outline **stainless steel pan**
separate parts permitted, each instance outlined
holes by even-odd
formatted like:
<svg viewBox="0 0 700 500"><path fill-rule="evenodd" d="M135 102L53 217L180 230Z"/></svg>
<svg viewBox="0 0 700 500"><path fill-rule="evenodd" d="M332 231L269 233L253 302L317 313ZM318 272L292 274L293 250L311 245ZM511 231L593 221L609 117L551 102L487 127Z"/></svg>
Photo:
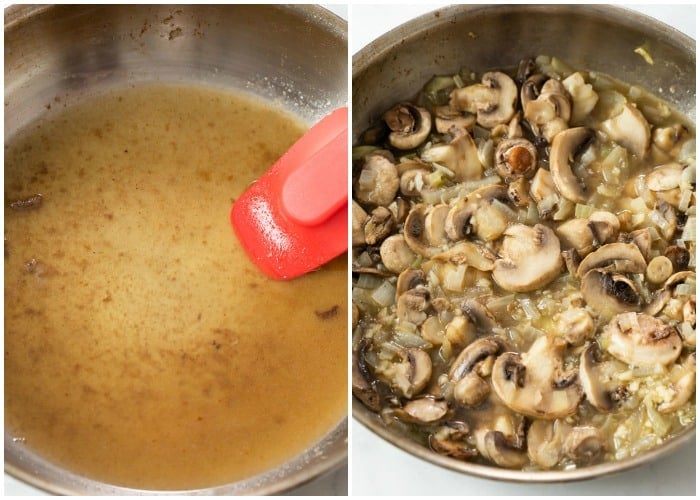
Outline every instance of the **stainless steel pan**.
<svg viewBox="0 0 700 500"><path fill-rule="evenodd" d="M27 124L48 111L47 107L68 105L89 95L141 81L188 82L246 91L275 102L311 124L331 110L347 102L347 28L346 22L320 7L308 6L238 5L152 5L88 6L19 6L5 10L5 141ZM187 493L198 494L273 494L303 483L339 465L347 455L347 422L346 418L320 442L280 467L245 481ZM124 494L147 493L109 486L65 471L34 453L5 433L5 470L14 476L43 489L62 494Z"/></svg>
<svg viewBox="0 0 700 500"><path fill-rule="evenodd" d="M352 136L354 140L387 109L400 100L412 98L431 77L437 74L453 74L465 67L477 72L513 66L522 58L543 54L557 56L574 67L600 71L627 82L635 82L654 92L695 121L696 105L695 41L658 21L626 9L602 5L459 5L435 11L401 25L368 45L353 57L352 104ZM460 461L439 455L384 426L379 418L357 400L353 400L353 417L382 438L417 457L446 468L486 478L522 482L555 482L581 480L619 472L654 460L695 439L695 425L656 449L625 460L568 471L528 472L504 469ZM653 57L654 65L647 64L634 50L643 45Z"/></svg>

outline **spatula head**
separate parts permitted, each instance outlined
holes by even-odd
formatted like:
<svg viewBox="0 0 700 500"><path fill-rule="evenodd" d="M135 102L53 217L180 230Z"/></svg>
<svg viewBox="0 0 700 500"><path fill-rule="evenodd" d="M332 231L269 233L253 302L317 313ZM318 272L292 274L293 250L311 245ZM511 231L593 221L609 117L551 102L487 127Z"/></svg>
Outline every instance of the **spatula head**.
<svg viewBox="0 0 700 500"><path fill-rule="evenodd" d="M231 211L231 223L243 247L253 262L267 275L275 279L293 279L318 268L348 250L348 212L347 203L348 181L347 108L341 108L327 116L315 125L280 158L267 172L236 200Z"/></svg>

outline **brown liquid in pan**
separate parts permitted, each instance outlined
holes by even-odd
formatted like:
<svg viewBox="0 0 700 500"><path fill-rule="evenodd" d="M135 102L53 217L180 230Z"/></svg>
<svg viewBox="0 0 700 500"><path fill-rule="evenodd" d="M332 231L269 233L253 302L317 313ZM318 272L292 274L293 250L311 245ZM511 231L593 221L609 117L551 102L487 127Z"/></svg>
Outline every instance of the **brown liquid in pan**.
<svg viewBox="0 0 700 500"><path fill-rule="evenodd" d="M232 200L260 175L303 133L303 125L288 115L250 98L197 87L137 87L93 98L37 123L5 146L5 428L29 448L79 474L129 487L164 489L195 488L239 480L271 468L307 448L335 426L347 412L346 266L344 257L292 283L267 280L247 258L233 234L228 218ZM9 203L42 194L40 207L14 211Z"/></svg>

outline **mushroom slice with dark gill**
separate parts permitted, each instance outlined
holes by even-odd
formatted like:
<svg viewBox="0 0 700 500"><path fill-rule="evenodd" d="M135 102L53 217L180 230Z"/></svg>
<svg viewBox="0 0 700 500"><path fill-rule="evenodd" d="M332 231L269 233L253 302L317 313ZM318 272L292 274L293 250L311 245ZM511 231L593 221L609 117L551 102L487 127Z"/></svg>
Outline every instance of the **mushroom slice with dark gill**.
<svg viewBox="0 0 700 500"><path fill-rule="evenodd" d="M586 256L579 265L578 270L578 276L582 277L592 269L613 267L616 272L635 273L644 273L646 269L646 262L642 254L637 246L633 244L616 242L607 244Z"/></svg>
<svg viewBox="0 0 700 500"><path fill-rule="evenodd" d="M384 120L391 131L389 135L389 143L394 147L401 150L408 150L416 148L425 141L429 134L432 127L432 119L429 111L424 108L408 103L400 103L389 110L383 116Z"/></svg>
<svg viewBox="0 0 700 500"><path fill-rule="evenodd" d="M524 112L523 116L527 120L536 136L540 137L549 144L558 134L567 129L572 109L572 102L570 94L561 82L552 78L546 79L537 91L538 86L542 80L542 75L535 75L526 81L521 90L521 99Z"/></svg>
<svg viewBox="0 0 700 500"><path fill-rule="evenodd" d="M490 392L490 385L481 377L489 375L478 369L480 365L490 365L500 353L504 352L508 347L505 341L499 337L493 335L488 337L479 338L463 349L451 365L448 374L449 379L454 383L454 395L456 400L462 404L468 406L478 405L484 401Z"/></svg>
<svg viewBox="0 0 700 500"><path fill-rule="evenodd" d="M585 395L588 402L598 410L604 413L612 412L616 408L620 398L620 394L623 392L622 387L615 385L614 376L616 369L614 361L601 361L602 354L596 342L594 342L587 346L582 352L580 357L579 372L579 379Z"/></svg>
<svg viewBox="0 0 700 500"><path fill-rule="evenodd" d="M479 453L469 441L470 435L469 427L466 423L458 421L453 421L441 426L429 435L429 444L431 448L439 454L462 460L471 460L477 457Z"/></svg>
<svg viewBox="0 0 700 500"><path fill-rule="evenodd" d="M382 402L379 394L374 385L375 378L365 360L365 355L371 344L369 339L362 339L359 344L352 352L352 394L356 397L366 406L374 411L379 411L382 407Z"/></svg>
<svg viewBox="0 0 700 500"><path fill-rule="evenodd" d="M517 87L511 77L501 72L485 72L480 83L456 89L450 94L450 106L456 109L468 111L477 115L477 123L483 127L490 128L502 123L506 123L514 116L518 93Z"/></svg>
<svg viewBox="0 0 700 500"><path fill-rule="evenodd" d="M483 423L474 432L474 438L477 448L483 457L502 467L509 468L522 468L528 461L526 445L525 424L524 418L511 415L497 415L487 424Z"/></svg>
<svg viewBox="0 0 700 500"><path fill-rule="evenodd" d="M615 272L608 268L590 270L581 280L581 293L588 306L601 318L608 319L618 313L629 311L640 311L644 303L636 284L623 274Z"/></svg>
<svg viewBox="0 0 700 500"><path fill-rule="evenodd" d="M594 462L602 456L606 449L606 444L604 439L600 430L591 426L579 426L573 428L566 438L563 445L563 451L565 455L579 465L586 465Z"/></svg>
<svg viewBox="0 0 700 500"><path fill-rule="evenodd" d="M550 419L564 417L575 413L582 396L582 390L576 379L576 372L564 372L563 359L567 344L562 340L544 335L535 340L527 353L521 354L510 352L503 353L497 358L492 371L492 381L494 390L504 404L514 411L532 417Z"/></svg>
<svg viewBox="0 0 700 500"><path fill-rule="evenodd" d="M428 384L432 375L432 362L429 354L422 350L417 348L408 348L402 350L399 354L399 362L390 364L392 365L383 371L382 375L388 379L393 389L397 390L401 396L409 399L420 393Z"/></svg>

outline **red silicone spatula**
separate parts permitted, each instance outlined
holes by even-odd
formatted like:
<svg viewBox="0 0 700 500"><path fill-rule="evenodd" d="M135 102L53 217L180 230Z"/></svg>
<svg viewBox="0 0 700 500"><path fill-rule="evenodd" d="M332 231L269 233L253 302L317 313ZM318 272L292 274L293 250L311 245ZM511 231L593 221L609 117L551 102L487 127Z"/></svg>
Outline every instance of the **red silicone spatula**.
<svg viewBox="0 0 700 500"><path fill-rule="evenodd" d="M347 216L348 184L347 108L343 107L332 112L312 127L258 180L236 200L231 211L231 223L242 245L250 257L265 274L275 279L286 280L298 277L319 267L347 250L348 232Z"/></svg>

